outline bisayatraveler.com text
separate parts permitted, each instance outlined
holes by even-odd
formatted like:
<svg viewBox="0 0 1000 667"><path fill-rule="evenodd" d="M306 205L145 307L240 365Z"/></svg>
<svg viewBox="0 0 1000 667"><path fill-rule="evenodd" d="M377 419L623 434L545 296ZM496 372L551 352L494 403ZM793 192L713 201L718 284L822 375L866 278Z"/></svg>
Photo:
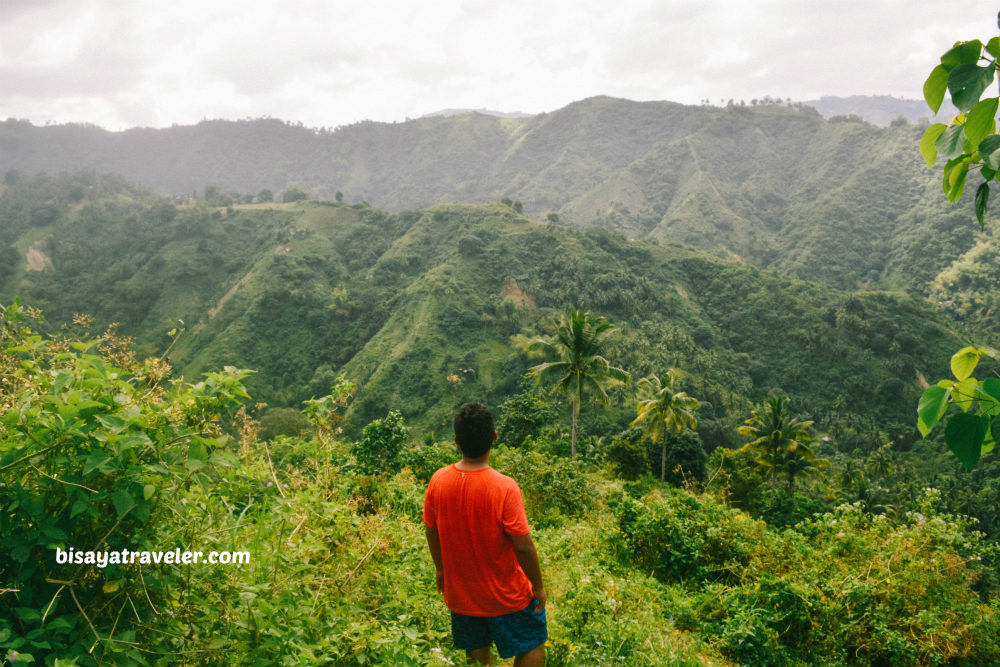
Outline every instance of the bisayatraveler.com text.
<svg viewBox="0 0 1000 667"><path fill-rule="evenodd" d="M193 564L208 564L239 565L250 564L250 552L211 551L207 553L199 551L182 551L178 548L165 551L134 551L126 549L111 551L83 551L69 547L67 551L56 547L56 563L61 564L91 564L101 568L111 565L141 564L145 565L164 564L170 565Z"/></svg>

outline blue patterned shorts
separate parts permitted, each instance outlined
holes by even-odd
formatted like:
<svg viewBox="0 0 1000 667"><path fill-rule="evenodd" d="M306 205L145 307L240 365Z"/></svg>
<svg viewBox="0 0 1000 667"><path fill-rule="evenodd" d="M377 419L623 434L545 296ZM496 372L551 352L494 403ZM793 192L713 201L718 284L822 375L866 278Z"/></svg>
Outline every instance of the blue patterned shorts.
<svg viewBox="0 0 1000 667"><path fill-rule="evenodd" d="M538 612L533 610L539 603L537 599L532 599L528 606L523 610L495 617L481 617L464 615L452 612L452 630L455 648L468 651L484 648L495 642L500 658L507 658L525 653L545 643L547 639L547 626L545 609Z"/></svg>

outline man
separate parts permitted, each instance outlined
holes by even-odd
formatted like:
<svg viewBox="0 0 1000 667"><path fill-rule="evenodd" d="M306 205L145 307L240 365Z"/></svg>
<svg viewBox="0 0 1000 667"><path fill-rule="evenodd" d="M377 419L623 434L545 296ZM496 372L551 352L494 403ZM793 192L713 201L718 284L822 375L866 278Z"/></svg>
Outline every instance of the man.
<svg viewBox="0 0 1000 667"><path fill-rule="evenodd" d="M501 658L515 657L515 667L541 666L544 662L544 644L547 638L545 610L546 597L536 550L531 539L520 489L514 480L489 467L490 448L497 437L490 409L480 403L465 403L455 416L455 440L462 452L462 460L437 471L430 481L426 495L423 515L429 548L436 567L437 588L452 613L452 629L455 647L466 650L468 663L491 664L491 644L495 643Z"/></svg>

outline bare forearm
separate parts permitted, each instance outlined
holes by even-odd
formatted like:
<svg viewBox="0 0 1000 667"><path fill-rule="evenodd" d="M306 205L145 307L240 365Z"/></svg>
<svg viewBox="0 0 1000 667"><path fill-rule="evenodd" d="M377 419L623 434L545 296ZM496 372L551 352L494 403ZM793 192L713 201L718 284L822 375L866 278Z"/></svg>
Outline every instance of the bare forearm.
<svg viewBox="0 0 1000 667"><path fill-rule="evenodd" d="M437 529L425 528L426 535L429 549L436 568L439 571L443 570L443 565L441 548L439 535Z"/></svg>
<svg viewBox="0 0 1000 667"><path fill-rule="evenodd" d="M515 549L515 555L519 564L535 590L543 590L544 588L538 555L534 545L529 539L527 543Z"/></svg>

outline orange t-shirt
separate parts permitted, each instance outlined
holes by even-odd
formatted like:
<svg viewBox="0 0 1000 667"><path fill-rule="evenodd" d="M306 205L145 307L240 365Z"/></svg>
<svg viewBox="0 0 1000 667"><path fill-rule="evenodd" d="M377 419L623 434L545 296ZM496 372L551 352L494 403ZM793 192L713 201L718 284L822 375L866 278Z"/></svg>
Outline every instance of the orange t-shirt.
<svg viewBox="0 0 1000 667"><path fill-rule="evenodd" d="M441 546L444 576L444 600L449 609L460 614L472 616L497 616L522 610L532 601L532 585L519 565L509 536L528 535L529 529L520 489L514 480L489 467L474 471L462 471L453 464L437 471L430 480L425 499L423 519L427 527L437 529Z"/></svg>

